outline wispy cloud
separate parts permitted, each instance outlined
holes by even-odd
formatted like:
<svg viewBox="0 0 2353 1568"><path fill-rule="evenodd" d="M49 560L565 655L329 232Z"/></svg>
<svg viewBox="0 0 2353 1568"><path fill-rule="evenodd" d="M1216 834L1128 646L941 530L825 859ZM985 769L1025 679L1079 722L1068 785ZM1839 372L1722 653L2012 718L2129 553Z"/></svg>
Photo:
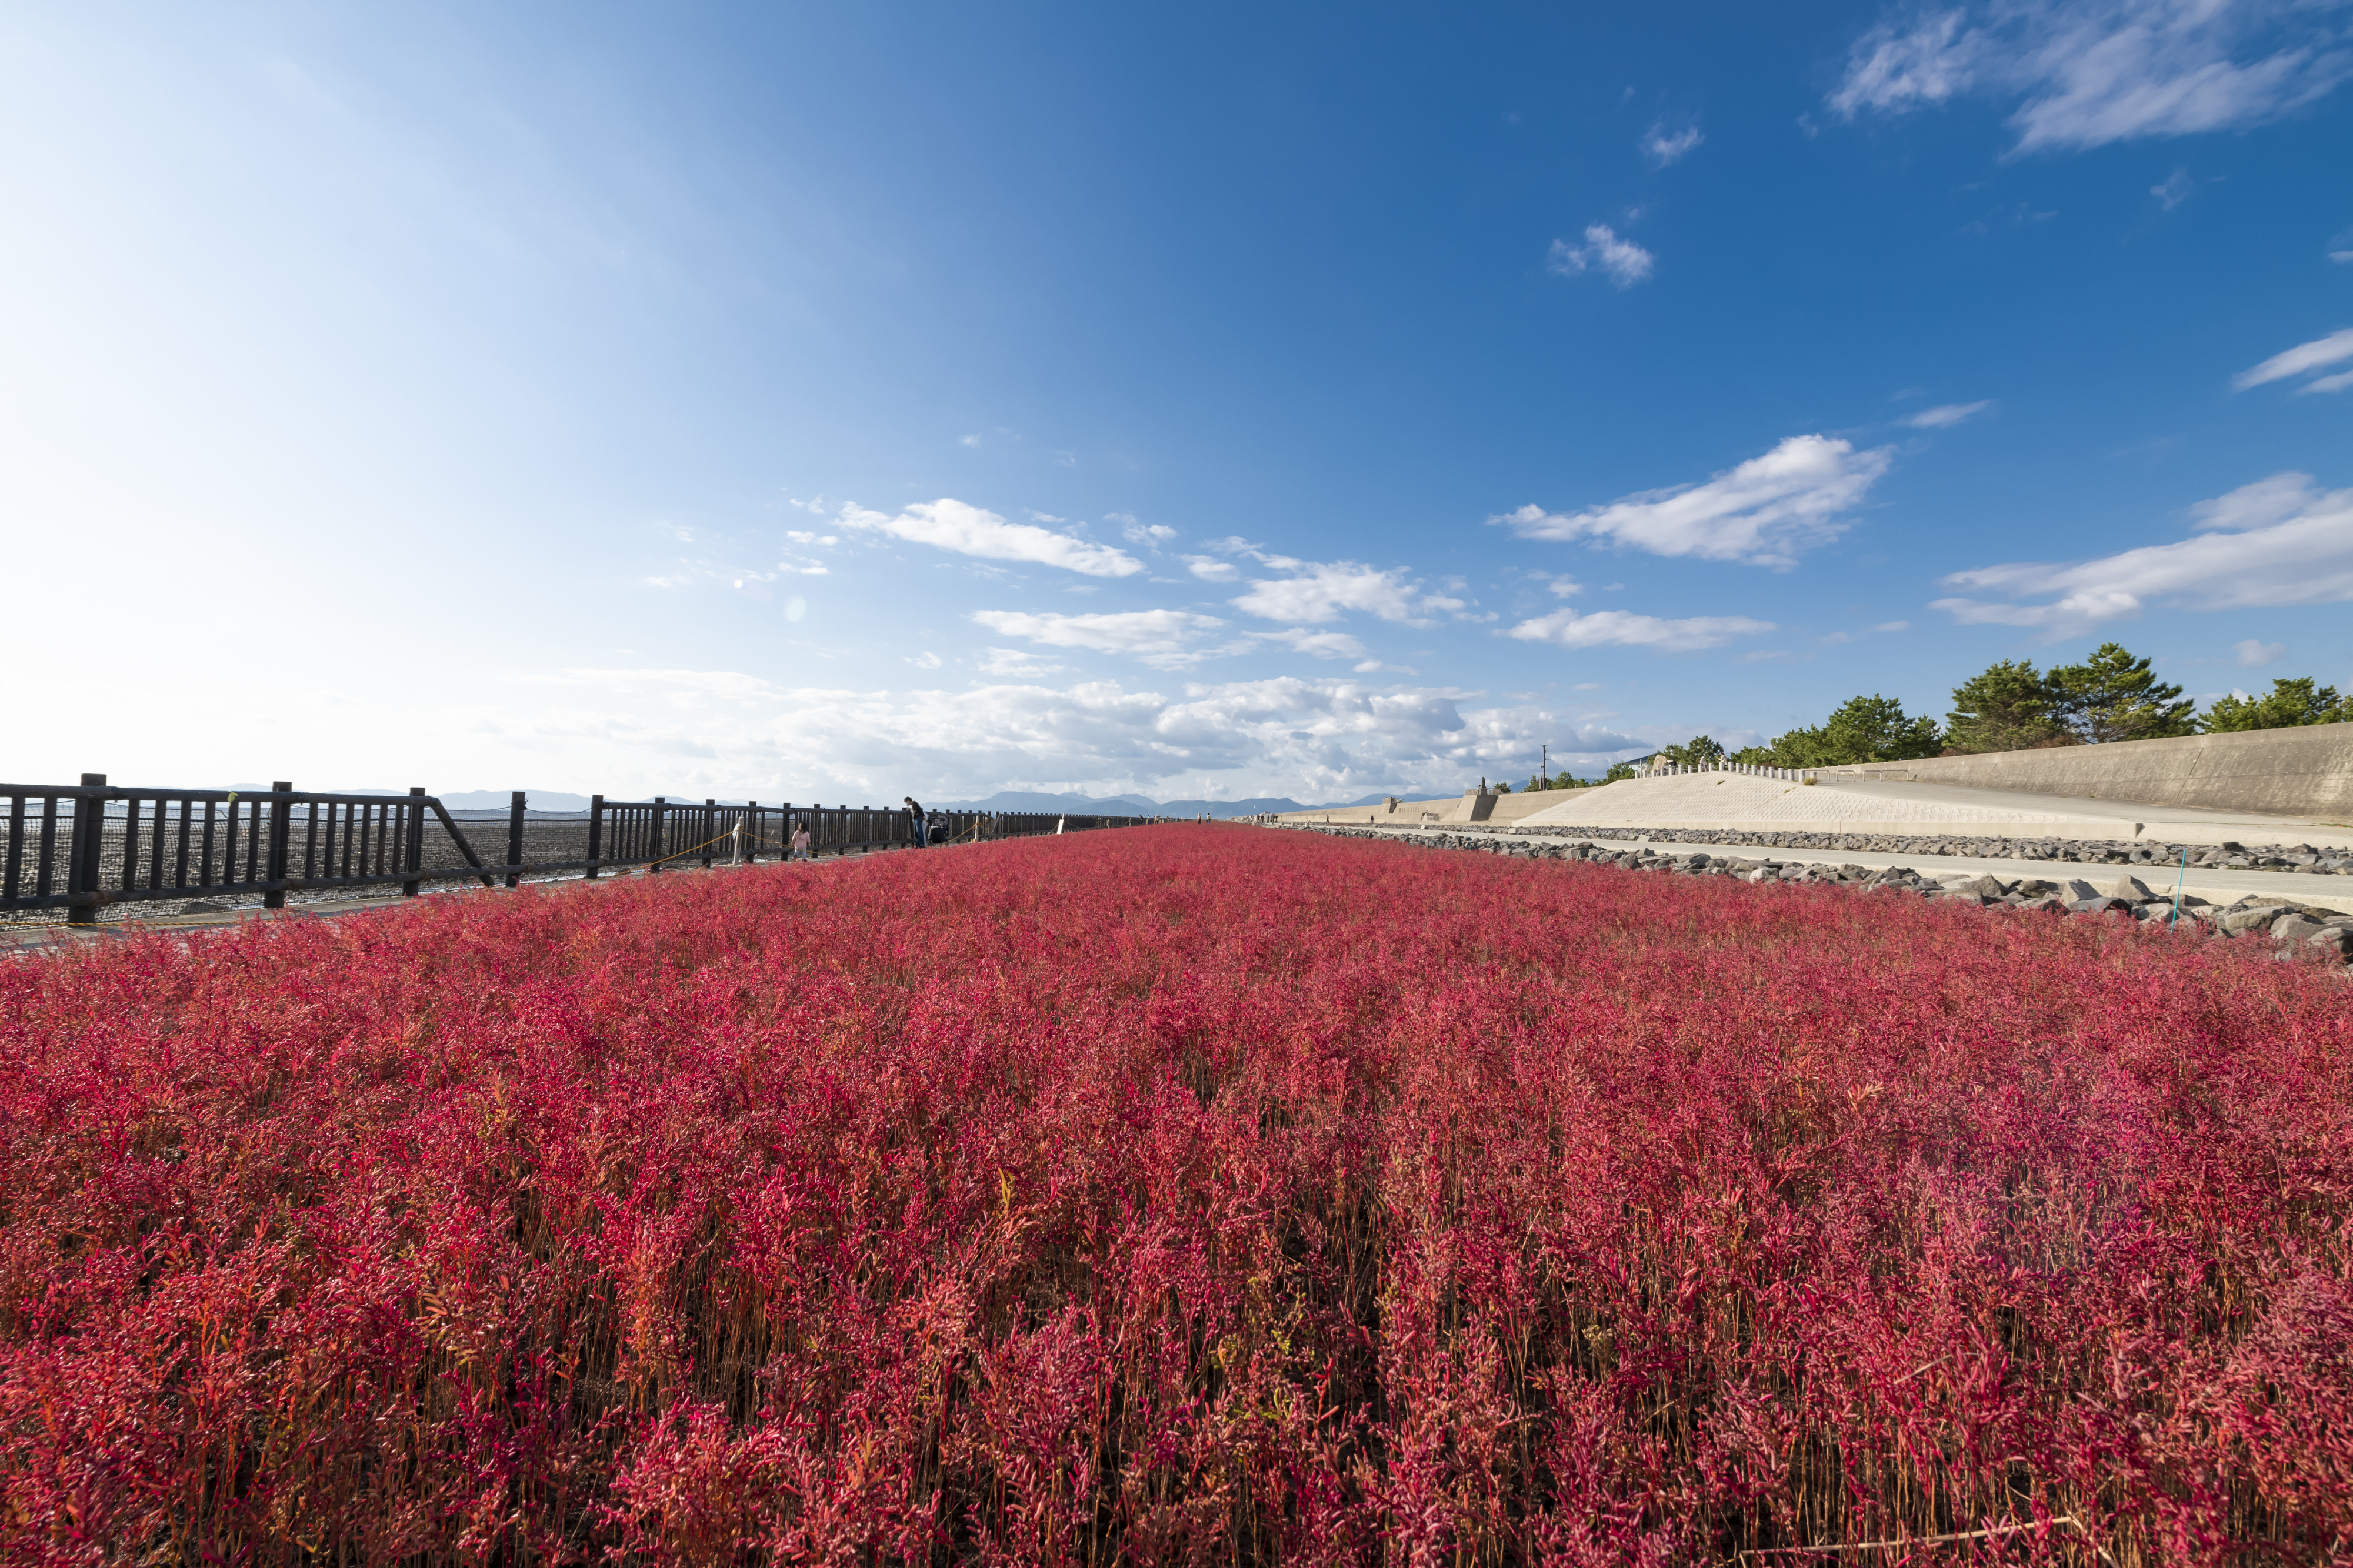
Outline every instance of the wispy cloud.
<svg viewBox="0 0 2353 1568"><path fill-rule="evenodd" d="M1072 615L983 611L973 614L973 621L1001 635L1052 646L1125 655L1158 669L1187 668L1208 656L1194 646L1200 637L1227 625L1218 617L1185 611L1158 609L1147 611Z"/></svg>
<svg viewBox="0 0 2353 1568"><path fill-rule="evenodd" d="M1616 646L1647 647L1664 652L1695 651L1718 647L1738 637L1775 630L1773 624L1746 617L1694 617L1671 619L1618 611L1601 611L1585 615L1565 608L1511 627L1505 635L1519 640L1544 642L1568 648Z"/></svg>
<svg viewBox="0 0 2353 1568"><path fill-rule="evenodd" d="M967 556L1036 563L1099 577L1124 577L1143 571L1142 563L1120 550L1034 525L1010 522L997 514L944 497L938 501L913 504L893 516L845 502L838 514L845 528L884 534Z"/></svg>
<svg viewBox="0 0 2353 1568"><path fill-rule="evenodd" d="M2195 190L2195 183L2186 169L2176 169L2164 182L2150 188L2150 194L2158 198L2167 211L2170 211L2188 198Z"/></svg>
<svg viewBox="0 0 2353 1568"><path fill-rule="evenodd" d="M1229 602L1247 616L1296 625L1324 625L1352 612L1368 614L1384 620L1419 626L1430 625L1440 616L1467 611L1467 601L1425 591L1420 583L1400 569L1379 569L1353 561L1313 562L1271 552L1240 539L1227 539L1214 546L1231 555L1245 558L1284 575L1250 579L1248 591ZM1196 563L1194 572L1209 580L1225 580L1214 571Z"/></svg>
<svg viewBox="0 0 2353 1568"><path fill-rule="evenodd" d="M1655 257L1638 244L1620 237L1609 225L1594 224L1584 230L1584 245L1573 246L1562 239L1553 240L1546 258L1546 269L1558 276L1577 276L1590 270L1601 271L1621 290L1649 278L1654 269Z"/></svg>
<svg viewBox="0 0 2353 1568"><path fill-rule="evenodd" d="M1963 596L1936 601L1932 606L1965 624L1993 624L2042 629L2055 637L2082 633L2104 622L2137 618L2154 602L2208 611L2314 605L2353 600L2353 489L2321 492L2309 475L2285 471L2191 508L2195 536L2077 563L2010 563L1958 573L1943 580L1950 586L1997 594L2013 602L1998 604ZM2046 597L2042 604L2014 602Z"/></svg>
<svg viewBox="0 0 2353 1568"><path fill-rule="evenodd" d="M1939 405L1924 410L1901 421L1905 425L1912 427L1930 429L1949 427L1959 424L1992 407L1991 399L1966 404Z"/></svg>
<svg viewBox="0 0 2353 1568"><path fill-rule="evenodd" d="M1695 124L1670 132L1662 122L1653 126L1641 142L1642 153L1655 166L1664 168L1678 162L1697 148L1705 139Z"/></svg>
<svg viewBox="0 0 2353 1568"><path fill-rule="evenodd" d="M1882 22L1856 40L1828 106L1841 117L1902 113L1974 93L2019 100L2009 122L2018 135L2012 153L2084 149L2137 138L2180 135L2249 126L2278 118L2327 93L2353 71L2353 58L2323 18L2324 5L2226 0L1989 0L1982 5L1928 10Z"/></svg>
<svg viewBox="0 0 2353 1568"><path fill-rule="evenodd" d="M2239 667L2248 668L2260 668L2277 661L2284 655L2285 646L2280 643L2265 643L2253 639L2247 639L2232 644Z"/></svg>
<svg viewBox="0 0 2353 1568"><path fill-rule="evenodd" d="M1204 555L1187 555L1180 557L1193 575L1204 581L1220 583L1238 581L1240 575L1240 568L1231 562Z"/></svg>
<svg viewBox="0 0 2353 1568"><path fill-rule="evenodd" d="M2242 390L2303 374L2353 358L2353 329L2345 329L2280 353L2232 378L2233 390ZM2298 394L2337 391L2353 384L2353 371L2315 378L2297 389Z"/></svg>
<svg viewBox="0 0 2353 1568"><path fill-rule="evenodd" d="M1489 521L1506 524L1524 538L1563 541L1590 538L1664 556L1692 556L1778 567L1792 565L1799 551L1834 539L1846 527L1838 518L1856 507L1894 460L1890 447L1859 452L1845 439L1810 435L1786 438L1772 450L1701 483L1641 491L1574 513L1553 513L1531 504Z"/></svg>
<svg viewBox="0 0 2353 1568"><path fill-rule="evenodd" d="M1043 656L1023 650L990 648L981 660L978 668L983 675L1004 678L1029 678L1064 671L1066 667Z"/></svg>
<svg viewBox="0 0 2353 1568"><path fill-rule="evenodd" d="M1247 634L1250 639L1282 644L1293 651L1324 658L1365 658L1367 650L1357 638L1345 633L1332 631L1310 631L1301 626L1277 631Z"/></svg>

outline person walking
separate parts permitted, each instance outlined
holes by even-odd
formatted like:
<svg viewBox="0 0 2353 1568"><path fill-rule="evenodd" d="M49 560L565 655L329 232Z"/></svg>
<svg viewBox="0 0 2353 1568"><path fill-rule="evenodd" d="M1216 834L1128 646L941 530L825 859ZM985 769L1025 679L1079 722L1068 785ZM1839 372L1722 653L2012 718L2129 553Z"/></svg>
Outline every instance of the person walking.
<svg viewBox="0 0 2353 1568"><path fill-rule="evenodd" d="M788 841L791 859L798 861L809 860L811 838L806 818L797 819Z"/></svg>
<svg viewBox="0 0 2353 1568"><path fill-rule="evenodd" d="M926 813L919 802L909 796L902 799L911 816L913 831L913 847L926 847L928 837L928 825Z"/></svg>

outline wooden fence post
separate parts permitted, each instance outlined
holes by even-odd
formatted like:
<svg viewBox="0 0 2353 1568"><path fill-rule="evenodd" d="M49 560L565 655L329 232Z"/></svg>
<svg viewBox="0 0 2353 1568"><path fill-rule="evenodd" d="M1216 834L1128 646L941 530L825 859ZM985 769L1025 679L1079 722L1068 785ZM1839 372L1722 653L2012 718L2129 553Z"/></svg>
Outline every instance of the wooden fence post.
<svg viewBox="0 0 2353 1568"><path fill-rule="evenodd" d="M75 796L72 835L69 842L68 893L97 892L104 804L102 798L94 804L90 797ZM90 925L97 922L97 907L94 898L90 903L76 903L69 907L68 921L69 925ZM86 773L80 775L83 788L104 788L108 778L106 774Z"/></svg>
<svg viewBox="0 0 2353 1568"><path fill-rule="evenodd" d="M405 869L414 873L422 870L422 844L427 809L424 798L427 793L425 786L409 786L410 804L407 808L409 826ZM401 883L402 897L414 898L419 895L422 879L413 878Z"/></svg>
<svg viewBox="0 0 2353 1568"><path fill-rule="evenodd" d="M600 795L592 795L586 852L587 867L586 872L586 879L596 879L600 876L599 862L605 797Z"/></svg>
<svg viewBox="0 0 2353 1568"><path fill-rule="evenodd" d="M275 883L286 880L291 804L281 797L271 802L267 854L261 880ZM271 910L283 909L285 902L285 890L281 887L269 889L264 892L263 907ZM292 792L291 781L274 781L270 787L274 795L281 795Z"/></svg>
<svg viewBox="0 0 2353 1568"><path fill-rule="evenodd" d="M526 791L512 792L506 863L511 868L519 868L522 860L526 799ZM521 871L510 868L504 879L506 887L512 889L519 885Z"/></svg>

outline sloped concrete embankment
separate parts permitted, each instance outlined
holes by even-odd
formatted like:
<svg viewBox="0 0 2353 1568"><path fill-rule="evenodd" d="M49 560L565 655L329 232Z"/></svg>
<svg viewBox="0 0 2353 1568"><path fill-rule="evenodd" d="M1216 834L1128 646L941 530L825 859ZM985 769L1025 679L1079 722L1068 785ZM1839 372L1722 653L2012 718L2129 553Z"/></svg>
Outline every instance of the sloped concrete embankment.
<svg viewBox="0 0 2353 1568"><path fill-rule="evenodd" d="M1469 789L1459 798L1377 804L1368 806L1322 808L1277 816L1271 820L1287 825L1339 825L1404 826L1476 824L1505 825L1522 821L1553 806L1596 793L1599 785L1573 789L1504 794Z"/></svg>

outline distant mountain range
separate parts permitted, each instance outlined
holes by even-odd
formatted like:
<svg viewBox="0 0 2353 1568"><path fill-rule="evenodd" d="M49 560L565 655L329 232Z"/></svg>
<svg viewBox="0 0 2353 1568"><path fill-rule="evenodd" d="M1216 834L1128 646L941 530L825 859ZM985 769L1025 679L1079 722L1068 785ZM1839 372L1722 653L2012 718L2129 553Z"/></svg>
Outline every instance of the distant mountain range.
<svg viewBox="0 0 2353 1568"><path fill-rule="evenodd" d="M1219 820L1267 813L1290 813L1318 809L1344 809L1377 804L1388 798L1388 794L1372 794L1356 801L1320 806L1303 805L1288 797L1254 797L1238 800L1175 800L1157 802L1136 795L1091 798L1082 795L1004 791L979 801L943 801L925 804L947 810L1113 815L1155 815L1185 818L1205 815ZM1400 801L1451 800L1456 796L1400 793Z"/></svg>
<svg viewBox="0 0 2353 1568"><path fill-rule="evenodd" d="M1161 802L1133 795L1092 798L1080 794L1003 791L979 801L932 801L927 805L944 810L1190 817L1205 815L1218 820L1267 813L1291 813L1320 809L1340 810L1377 805L1388 797L1387 793L1375 793L1353 801L1310 805L1287 797L1254 797L1238 800L1182 799ZM447 808L461 818L477 819L488 813L503 819L510 806L511 792L481 790L447 793L439 796ZM591 801L588 796L556 791L529 791L526 798L530 816L585 814ZM1396 797L1406 802L1455 799L1454 795L1403 793ZM406 792L368 790L343 792L395 795Z"/></svg>

